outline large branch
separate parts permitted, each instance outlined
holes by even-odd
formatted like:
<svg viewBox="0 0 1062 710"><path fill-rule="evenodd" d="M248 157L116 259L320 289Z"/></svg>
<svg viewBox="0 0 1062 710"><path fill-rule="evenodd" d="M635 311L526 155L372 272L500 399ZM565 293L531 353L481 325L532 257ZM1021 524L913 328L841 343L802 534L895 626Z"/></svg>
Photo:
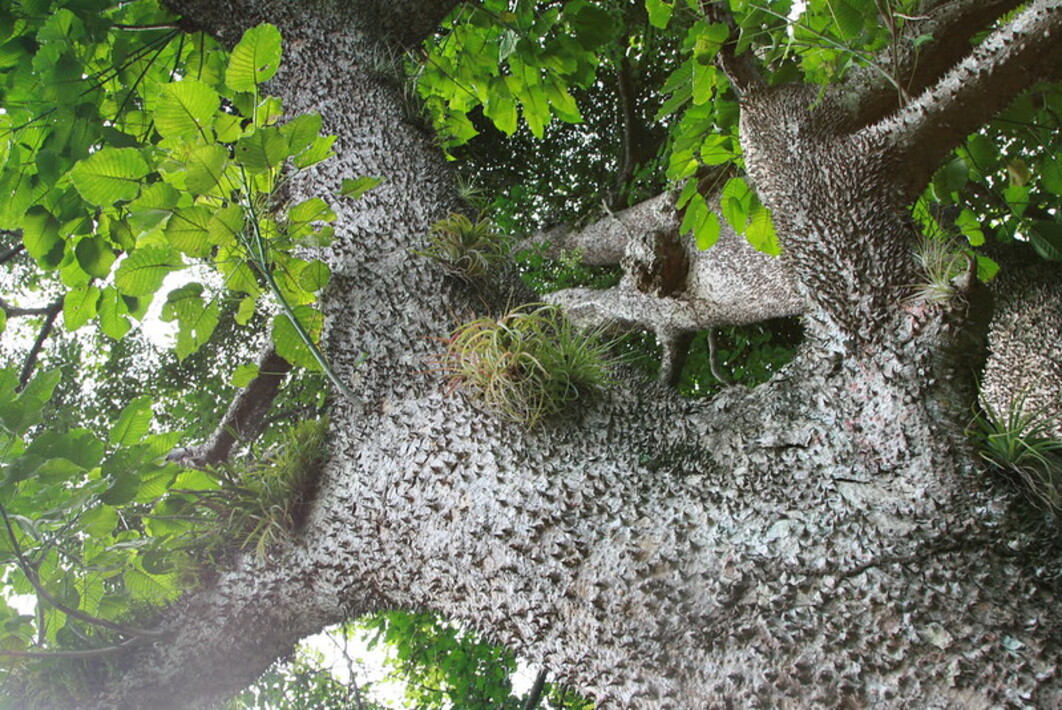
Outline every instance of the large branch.
<svg viewBox="0 0 1062 710"><path fill-rule="evenodd" d="M945 72L970 53L972 38L990 27L992 22L1022 4L1024 0L945 0L928 9L925 14L908 20L898 29L891 45L876 56L873 66L861 67L850 73L841 89L855 106L857 125L865 125L875 122L903 105L912 95L917 96L938 81ZM919 37L931 39L923 43L915 42ZM895 24L897 19L894 15L890 21Z"/></svg>
<svg viewBox="0 0 1062 710"><path fill-rule="evenodd" d="M1021 92L1051 71L1062 58L1062 0L1035 0L1007 24L989 36L936 83L903 108L868 129L891 144L906 167L899 187L905 197L912 198L921 191L942 159L971 133L989 120Z"/></svg>
<svg viewBox="0 0 1062 710"><path fill-rule="evenodd" d="M258 375L237 393L222 420L210 438L200 446L190 449L179 449L169 455L170 459L192 467L200 468L216 465L227 460L237 444L247 444L254 441L262 432L266 423L266 415L291 365L270 346L260 357L258 363Z"/></svg>

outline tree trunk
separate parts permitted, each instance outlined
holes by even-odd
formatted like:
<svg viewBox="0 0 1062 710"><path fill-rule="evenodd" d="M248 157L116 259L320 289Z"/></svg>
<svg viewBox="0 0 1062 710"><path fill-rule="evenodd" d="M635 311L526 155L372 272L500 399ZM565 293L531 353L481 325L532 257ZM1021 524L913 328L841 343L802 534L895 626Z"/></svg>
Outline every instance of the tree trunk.
<svg viewBox="0 0 1062 710"><path fill-rule="evenodd" d="M870 133L853 134L848 115L802 90L774 89L746 97L742 137L750 175L776 219L786 256L806 301L807 342L791 366L754 391L733 387L711 402L686 402L665 388L624 375L615 387L532 431L503 421L448 387L432 364L454 324L483 309L483 297L419 256L429 225L456 204L448 170L429 137L405 121L401 96L382 66L420 27L432 27L449 3L209 2L172 2L193 21L230 41L259 20L279 25L285 40L284 64L272 86L290 112L320 110L327 131L338 135L337 157L293 185L294 199L331 193L345 177L382 176L387 182L357 202L338 203L337 242L326 255L335 277L326 299L328 360L359 398L334 402L329 463L299 539L264 561L245 559L165 613L163 639L130 654L83 705L110 708L193 707L238 691L306 634L338 620L383 608L427 609L458 618L610 707L1053 707L1061 703L1055 557L1005 525L1004 507L975 475L961 429L973 396L960 362L967 301L935 305L910 300L912 233L899 216L890 143Z"/></svg>

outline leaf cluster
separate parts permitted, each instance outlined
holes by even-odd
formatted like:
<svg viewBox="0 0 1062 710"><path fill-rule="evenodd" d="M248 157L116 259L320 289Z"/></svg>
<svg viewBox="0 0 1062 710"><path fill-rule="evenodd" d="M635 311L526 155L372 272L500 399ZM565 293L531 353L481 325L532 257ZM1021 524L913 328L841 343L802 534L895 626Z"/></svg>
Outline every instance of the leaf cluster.
<svg viewBox="0 0 1062 710"><path fill-rule="evenodd" d="M448 273L465 280L473 280L487 275L509 260L509 249L504 239L497 232L490 220L480 217L474 222L462 214L454 213L434 223L429 231L427 248L414 253L436 260Z"/></svg>

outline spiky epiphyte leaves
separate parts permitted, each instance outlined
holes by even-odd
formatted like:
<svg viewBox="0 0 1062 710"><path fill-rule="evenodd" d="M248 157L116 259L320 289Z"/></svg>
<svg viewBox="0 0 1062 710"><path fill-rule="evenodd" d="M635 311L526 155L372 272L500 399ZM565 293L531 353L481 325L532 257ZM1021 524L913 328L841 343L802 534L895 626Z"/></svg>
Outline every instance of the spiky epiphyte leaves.
<svg viewBox="0 0 1062 710"><path fill-rule="evenodd" d="M296 533L301 525L315 494L319 472L326 458L327 418L297 423L285 436L281 444L259 461L252 464L227 464L213 471L221 484L220 489L200 492L199 504L213 512L197 541L197 545L209 553L253 550L258 559L264 559L271 548Z"/></svg>
<svg viewBox="0 0 1062 710"><path fill-rule="evenodd" d="M922 280L914 285L910 301L934 304L942 304L951 300L957 292L956 281L967 269L970 262L966 253L955 243L946 237L937 235L929 236L923 235L915 248L915 258Z"/></svg>
<svg viewBox="0 0 1062 710"><path fill-rule="evenodd" d="M466 387L491 409L506 418L532 427L542 419L559 413L575 401L606 385L610 380L606 354L610 345L602 340L599 332L577 330L555 305L529 304L515 309L498 319L483 317L462 325L450 336L444 367L451 373L453 385Z"/></svg>
<svg viewBox="0 0 1062 710"><path fill-rule="evenodd" d="M1057 521L1062 513L1062 442L1051 433L1057 422L1051 417L1041 412L1025 412L1024 398L1016 400L1006 411L996 411L989 407L976 420L975 434L979 440L983 458L1016 478L1032 502L1054 514Z"/></svg>
<svg viewBox="0 0 1062 710"><path fill-rule="evenodd" d="M427 248L416 253L436 260L447 272L464 280L471 280L482 277L507 261L509 257L508 247L496 231L492 223L487 219L479 218L474 222L463 214L455 213L433 224L428 236L429 244Z"/></svg>

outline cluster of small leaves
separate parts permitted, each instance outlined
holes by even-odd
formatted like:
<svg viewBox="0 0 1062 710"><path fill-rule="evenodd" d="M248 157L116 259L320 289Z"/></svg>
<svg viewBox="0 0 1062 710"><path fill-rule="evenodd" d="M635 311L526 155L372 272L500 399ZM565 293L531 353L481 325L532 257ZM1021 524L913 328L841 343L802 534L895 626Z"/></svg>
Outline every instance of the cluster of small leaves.
<svg viewBox="0 0 1062 710"><path fill-rule="evenodd" d="M208 37L159 29L151 42L123 28L170 19L153 0L118 4L100 1L66 2L59 9L44 1L17 3L0 12L0 33L6 32L0 103L4 108L0 137L0 190L11 197L0 207L0 228L21 229L25 246L42 270L56 273L66 289L63 313L66 330L75 330L95 319L105 334L120 340L143 315L168 275L196 262L213 264L230 296L241 299L235 319L248 324L264 294L273 291L284 311L274 318L273 337L279 352L295 364L318 368L310 340L317 338L322 319L310 304L331 275L324 263L294 257L292 248L328 243L333 212L321 198L294 205L279 205L274 197L287 168L305 169L329 156L332 138L320 137L321 117L307 114L280 125L281 101L260 94L259 86L276 72L281 53L279 32L268 24L248 31L230 55ZM176 352L184 358L206 342L217 325L221 310L218 296L202 283L190 282L167 293L161 317L178 325Z"/></svg>
<svg viewBox="0 0 1062 710"><path fill-rule="evenodd" d="M443 24L444 33L430 43L418 74L417 87L448 149L465 143L479 133L468 115L476 108L507 136L518 129L520 115L536 138L542 138L553 116L569 123L583 120L569 86L587 86L594 81L598 50L613 43L619 36L619 24L606 6L584 0L568 0L545 7L532 0L487 0L482 3L466 3L459 6Z"/></svg>
<svg viewBox="0 0 1062 710"><path fill-rule="evenodd" d="M40 374L21 392L15 391L18 379L13 369L0 370L0 505L10 529L0 530L0 561L4 563L5 600L13 594L35 595L38 599L37 618L20 615L0 600L0 612L5 616L0 648L17 651L40 645L88 649L114 640L108 628L70 616L55 603L105 621L119 621L135 607L172 601L182 588L178 572L158 552L144 528L142 516L147 507L182 476L180 468L164 459L179 439L179 434L151 434L151 404L147 397L135 400L123 410L104 439L80 427L60 432L42 427L44 409L58 382L58 372ZM55 602L41 596L42 588Z"/></svg>
<svg viewBox="0 0 1062 710"><path fill-rule="evenodd" d="M792 359L802 338L801 328L794 319L780 319L774 321L738 327L717 328L714 339L716 367L729 382L722 382L713 372L707 332L699 333L691 343L678 388L685 397L708 397L716 394L730 383L753 387L767 381Z"/></svg>
<svg viewBox="0 0 1062 710"><path fill-rule="evenodd" d="M980 443L981 454L984 459L1010 475L1018 482L1031 502L1052 514L1057 522L1062 521L1062 441L1051 433L1057 429L1057 417L1047 413L1025 411L1024 398L1017 398L1007 411L998 411L988 408L975 419L973 434Z"/></svg>
<svg viewBox="0 0 1062 710"><path fill-rule="evenodd" d="M498 319L483 317L462 325L450 337L443 368L450 373L453 385L467 387L492 410L509 419L533 427L544 418L558 414L575 401L605 386L611 380L606 356L609 346L597 332L576 330L555 305L529 304L510 311Z"/></svg>
<svg viewBox="0 0 1062 710"><path fill-rule="evenodd" d="M472 280L483 277L509 260L509 248L490 220L481 216L474 222L463 214L454 213L432 225L428 235L428 247L415 253L436 260L448 273L465 280Z"/></svg>
<svg viewBox="0 0 1062 710"><path fill-rule="evenodd" d="M296 532L316 489L316 483L326 452L327 418L298 423L285 434L277 445L260 460L252 464L227 463L214 470L184 472L176 485L154 505L145 524L146 530L161 542L172 539L175 543L172 548L186 550L204 561L224 560L237 552L252 552L260 559L265 559L272 548Z"/></svg>

